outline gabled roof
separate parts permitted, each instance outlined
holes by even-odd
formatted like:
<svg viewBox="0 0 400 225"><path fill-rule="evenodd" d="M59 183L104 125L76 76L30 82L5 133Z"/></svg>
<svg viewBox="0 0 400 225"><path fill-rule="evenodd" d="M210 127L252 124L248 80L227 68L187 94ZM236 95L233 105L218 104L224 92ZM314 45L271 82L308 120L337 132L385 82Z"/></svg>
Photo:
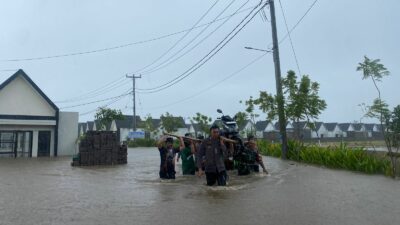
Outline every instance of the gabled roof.
<svg viewBox="0 0 400 225"><path fill-rule="evenodd" d="M361 131L363 124L359 123L355 123L351 125L353 125L355 131Z"/></svg>
<svg viewBox="0 0 400 225"><path fill-rule="evenodd" d="M276 122L274 125L275 130L280 130L279 126L279 122ZM286 127L290 124L292 124L288 121L287 120Z"/></svg>
<svg viewBox="0 0 400 225"><path fill-rule="evenodd" d="M22 69L20 69L0 85L0 91L5 87L19 76L23 77L41 96L41 97L45 99L48 104L56 111L59 111L59 109L44 93L33 81Z"/></svg>
<svg viewBox="0 0 400 225"><path fill-rule="evenodd" d="M238 130L241 131L245 128L248 123L252 123L251 120L246 120L245 123L238 127Z"/></svg>
<svg viewBox="0 0 400 225"><path fill-rule="evenodd" d="M343 131L348 131L349 127L350 127L351 123L342 123L338 124L339 128Z"/></svg>
<svg viewBox="0 0 400 225"><path fill-rule="evenodd" d="M374 126L377 126L377 124L364 124L366 130L369 131L373 131L374 130Z"/></svg>
<svg viewBox="0 0 400 225"><path fill-rule="evenodd" d="M129 115L124 115L124 119L122 120L115 120L116 125L117 129L122 128L132 128L133 124L133 116ZM136 119L137 127L141 127L140 126L142 122L142 121L140 117L141 116L136 116Z"/></svg>
<svg viewBox="0 0 400 225"><path fill-rule="evenodd" d="M264 121L257 121L255 125L257 131L264 131L270 122L271 121L267 121L268 120Z"/></svg>
<svg viewBox="0 0 400 225"><path fill-rule="evenodd" d="M307 122L305 121L300 121L298 122L293 122L293 129L298 130L298 129L300 130L307 129L311 129L307 126Z"/></svg>
<svg viewBox="0 0 400 225"><path fill-rule="evenodd" d="M88 130L91 131L93 131L94 125L95 123L92 121L87 121Z"/></svg>
<svg viewBox="0 0 400 225"><path fill-rule="evenodd" d="M337 123L324 123L324 124L328 131L334 131L336 126L339 124Z"/></svg>

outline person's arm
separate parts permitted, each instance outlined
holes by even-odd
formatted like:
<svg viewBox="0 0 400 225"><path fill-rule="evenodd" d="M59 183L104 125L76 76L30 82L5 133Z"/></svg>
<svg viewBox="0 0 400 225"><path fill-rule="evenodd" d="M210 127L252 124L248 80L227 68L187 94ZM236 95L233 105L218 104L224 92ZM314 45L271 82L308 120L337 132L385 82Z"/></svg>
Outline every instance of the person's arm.
<svg viewBox="0 0 400 225"><path fill-rule="evenodd" d="M196 152L196 147L193 141L191 141L191 154L195 154Z"/></svg>
<svg viewBox="0 0 400 225"><path fill-rule="evenodd" d="M263 172L268 174L268 171L267 171L262 159L261 155L258 153L257 154L258 159L259 158L258 162L261 167L263 168Z"/></svg>
<svg viewBox="0 0 400 225"><path fill-rule="evenodd" d="M182 151L185 147L185 146L184 142L183 137L180 137L179 139L180 143L179 150Z"/></svg>
<svg viewBox="0 0 400 225"><path fill-rule="evenodd" d="M162 148L165 142L166 138L166 136L164 136L160 138L157 143L157 146L159 149Z"/></svg>

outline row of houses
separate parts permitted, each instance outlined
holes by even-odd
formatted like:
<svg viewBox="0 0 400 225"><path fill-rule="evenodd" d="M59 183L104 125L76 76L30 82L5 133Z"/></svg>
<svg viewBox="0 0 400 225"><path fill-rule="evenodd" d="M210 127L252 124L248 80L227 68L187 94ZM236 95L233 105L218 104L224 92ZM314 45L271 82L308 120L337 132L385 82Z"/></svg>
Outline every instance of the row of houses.
<svg viewBox="0 0 400 225"><path fill-rule="evenodd" d="M343 139L360 140L368 138L378 139L382 138L379 124L347 123L330 123L316 122L311 125L305 121L292 123L288 122L286 127L289 138L300 138L305 140L322 139ZM277 122L267 121L260 121L253 123L250 119L238 127L241 136L246 137L250 134L254 135L258 138L262 138L272 140L279 140L279 126ZM132 131L133 116L124 115L125 119L123 120L115 120L113 121L105 127L100 127L99 121L89 121L85 123L79 123L79 134L82 135L87 131L92 130L108 130L117 132L121 142L127 140L129 132ZM190 133L196 136L201 135L206 135L200 128L198 124L192 123L186 123L182 117L175 117L181 125L174 134L183 135L187 133ZM155 139L159 138L163 133L162 123L161 119L152 119L153 127L157 129L151 133L147 133L147 137ZM138 131L144 131L144 122L138 115L136 119L138 126ZM219 120L212 122L218 124L220 124Z"/></svg>

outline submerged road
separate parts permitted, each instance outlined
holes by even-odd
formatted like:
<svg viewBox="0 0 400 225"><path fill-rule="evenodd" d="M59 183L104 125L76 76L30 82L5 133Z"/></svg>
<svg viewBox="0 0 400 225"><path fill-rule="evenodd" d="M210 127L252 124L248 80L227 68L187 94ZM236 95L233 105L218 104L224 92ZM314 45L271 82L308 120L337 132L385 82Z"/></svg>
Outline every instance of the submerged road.
<svg viewBox="0 0 400 225"><path fill-rule="evenodd" d="M158 176L159 153L155 148L129 149L128 164L123 166L74 168L70 166L71 158L43 159L0 159L0 224L4 225L53 224L51 225L66 224L88 225L95 224L170 224L179 225L216 224L220 225L267 224L349 224L353 225L382 224L400 224L400 182L380 175L367 175L344 171L332 170L283 161L273 158L263 158L271 174L267 176L262 174L240 177L231 174L228 187L205 187L205 178L178 176L176 181L159 181Z"/></svg>

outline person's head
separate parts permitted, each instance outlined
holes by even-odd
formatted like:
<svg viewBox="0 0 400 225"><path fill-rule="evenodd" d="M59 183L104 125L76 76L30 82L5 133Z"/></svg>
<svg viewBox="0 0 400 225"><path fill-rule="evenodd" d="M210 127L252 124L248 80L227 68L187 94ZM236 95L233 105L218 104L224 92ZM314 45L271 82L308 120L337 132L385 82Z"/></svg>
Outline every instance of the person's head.
<svg viewBox="0 0 400 225"><path fill-rule="evenodd" d="M203 140L204 138L204 136L203 135L199 135L198 134L197 139Z"/></svg>
<svg viewBox="0 0 400 225"><path fill-rule="evenodd" d="M171 137L167 137L165 143L166 143L166 147L169 148L171 148L173 145L173 138Z"/></svg>
<svg viewBox="0 0 400 225"><path fill-rule="evenodd" d="M210 136L213 138L219 138L220 133L220 129L218 125L215 124L211 126L210 129Z"/></svg>
<svg viewBox="0 0 400 225"><path fill-rule="evenodd" d="M251 149L256 149L257 145L257 143L255 137L253 135L249 135L247 138L248 147Z"/></svg>

